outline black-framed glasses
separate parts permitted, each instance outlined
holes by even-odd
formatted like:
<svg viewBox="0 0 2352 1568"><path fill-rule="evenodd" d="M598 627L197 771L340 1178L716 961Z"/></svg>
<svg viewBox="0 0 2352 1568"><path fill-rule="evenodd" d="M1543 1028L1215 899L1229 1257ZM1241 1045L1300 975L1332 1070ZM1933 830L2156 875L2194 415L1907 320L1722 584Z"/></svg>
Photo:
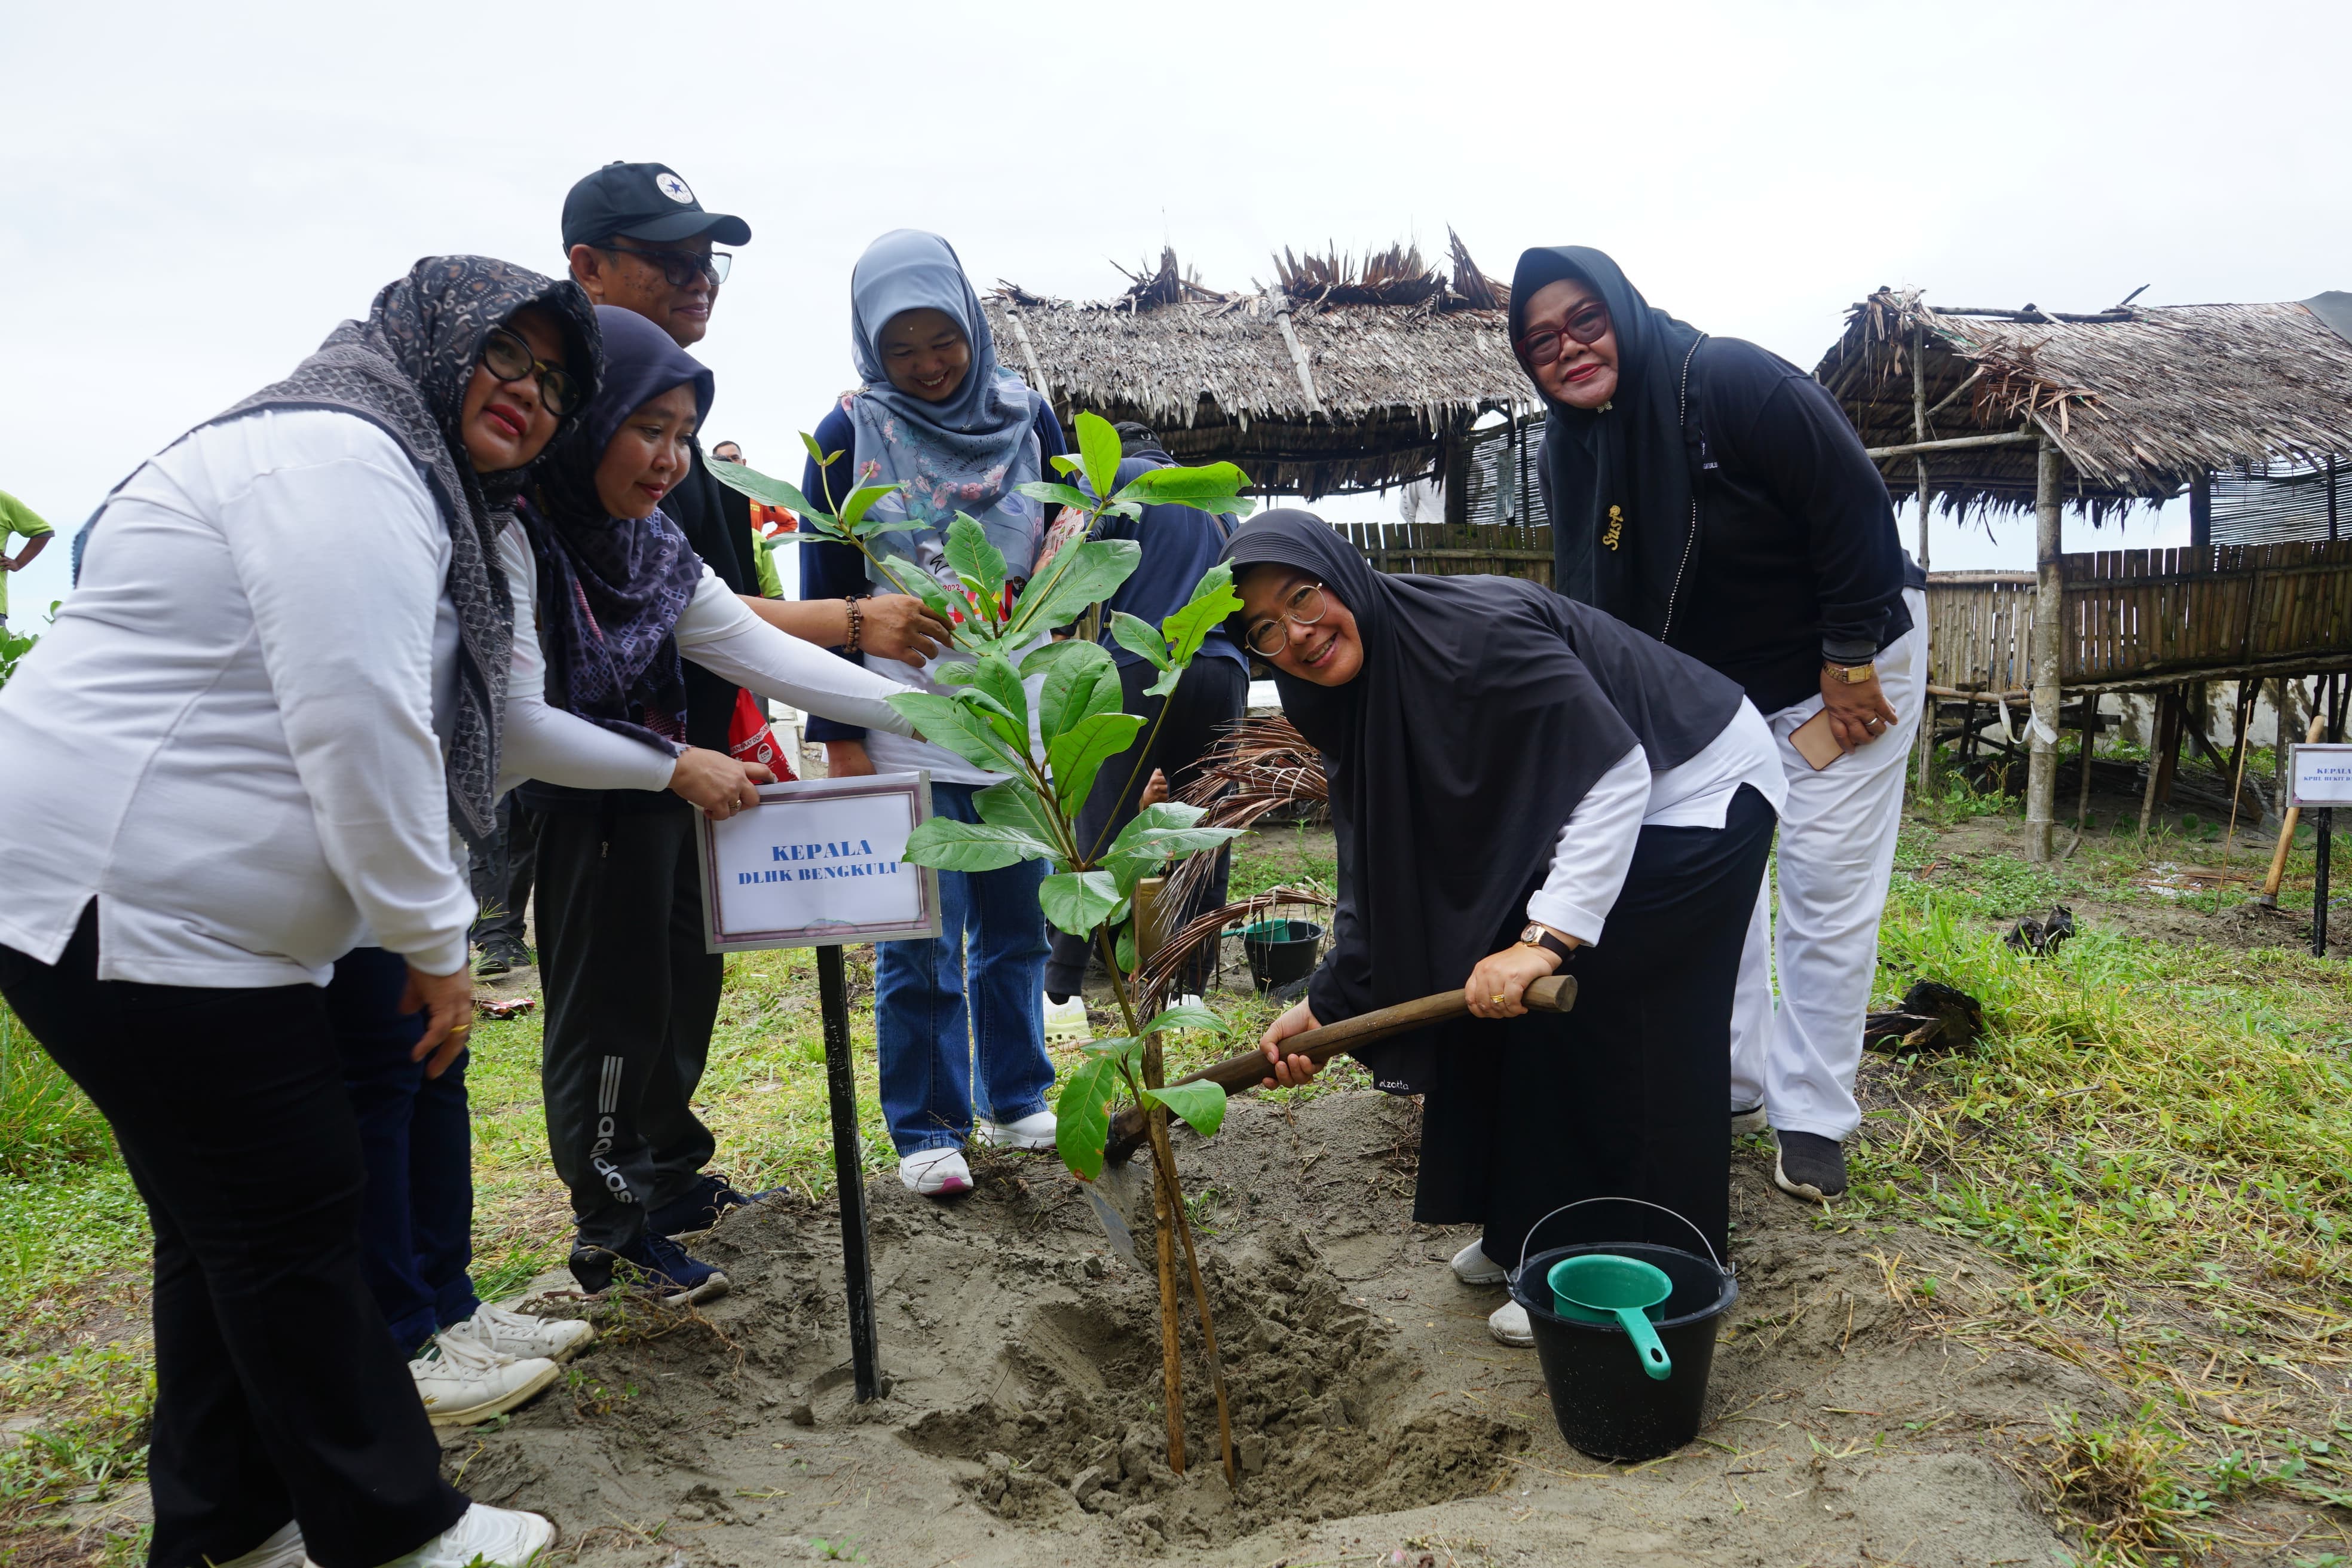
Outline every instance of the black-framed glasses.
<svg viewBox="0 0 2352 1568"><path fill-rule="evenodd" d="M1515 345L1522 360L1532 368L1549 364L1562 357L1569 342L1589 346L1609 332L1612 321L1605 303L1592 299L1573 311L1563 328L1543 328L1528 333Z"/></svg>
<svg viewBox="0 0 2352 1568"><path fill-rule="evenodd" d="M527 341L505 327L493 327L486 335L478 361L499 381L510 383L535 377L541 404L551 414L562 418L577 405L579 385L564 369L538 359Z"/></svg>
<svg viewBox="0 0 2352 1568"><path fill-rule="evenodd" d="M732 253L715 251L705 254L677 250L648 250L612 245L603 247L615 254L631 256L658 267L672 287L685 288L698 276L706 278L714 287L725 281L731 268Z"/></svg>
<svg viewBox="0 0 2352 1568"><path fill-rule="evenodd" d="M1260 620L1245 629L1244 642L1250 650L1268 659L1281 653L1289 641L1286 623L1306 626L1317 623L1325 616L1328 607L1321 583L1302 584L1288 595L1275 617Z"/></svg>

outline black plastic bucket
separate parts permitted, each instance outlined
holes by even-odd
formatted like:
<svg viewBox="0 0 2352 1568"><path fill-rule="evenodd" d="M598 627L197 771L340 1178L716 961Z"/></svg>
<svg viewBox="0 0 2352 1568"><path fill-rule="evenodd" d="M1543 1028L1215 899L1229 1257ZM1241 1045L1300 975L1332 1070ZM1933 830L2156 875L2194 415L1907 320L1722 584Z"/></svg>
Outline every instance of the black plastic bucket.
<svg viewBox="0 0 2352 1568"><path fill-rule="evenodd" d="M1305 978L1314 968L1323 928L1314 922L1289 918L1256 921L1242 929L1244 953L1256 989L1260 992Z"/></svg>
<svg viewBox="0 0 2352 1568"><path fill-rule="evenodd" d="M1738 1299L1736 1280L1712 1258L1666 1246L1632 1242L1580 1245L1526 1255L1509 1281L1512 1297L1528 1313L1557 1423L1565 1440L1584 1453L1611 1462L1638 1462L1661 1458L1693 1440L1701 1426L1719 1321ZM1656 1381L1647 1374L1625 1331L1616 1323L1589 1323L1557 1315L1548 1277L1552 1267L1566 1258L1597 1253L1613 1254L1651 1264L1667 1273L1674 1289L1656 1315L1655 1332L1673 1363L1672 1377ZM1641 1203L1628 1198L1584 1201Z"/></svg>

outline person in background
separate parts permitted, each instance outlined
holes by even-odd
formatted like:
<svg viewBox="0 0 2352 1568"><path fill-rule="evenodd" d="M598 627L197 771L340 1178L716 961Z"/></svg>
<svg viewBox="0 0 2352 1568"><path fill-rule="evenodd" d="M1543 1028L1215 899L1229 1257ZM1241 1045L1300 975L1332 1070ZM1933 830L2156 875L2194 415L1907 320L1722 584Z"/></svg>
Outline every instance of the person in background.
<svg viewBox="0 0 2352 1568"><path fill-rule="evenodd" d="M1246 658L1225 627L1212 631L1173 691L1164 698L1144 695L1160 673L1147 659L1118 644L1111 635L1108 617L1117 611L1133 615L1157 630L1165 617L1189 602L1200 581L1219 561L1232 521L1184 505L1147 505L1134 520L1106 514L1096 525L1092 537L1132 539L1141 547L1138 567L1105 605L1102 643L1119 667L1126 712L1142 715L1148 745L1132 747L1104 763L1077 826L1082 846L1108 845L1142 807L1135 783L1157 779L1160 792L1182 791L1211 748L1246 711L1248 676ZM1044 987L1049 1001L1060 1006L1081 990L1091 951L1086 940L1055 930ZM1116 483L1123 487L1142 473L1175 464L1154 433L1139 424L1119 424L1123 455ZM1171 931L1224 903L1230 858L1221 854L1214 873L1167 922ZM1215 956L1204 950L1181 977L1176 990L1198 996Z"/></svg>
<svg viewBox="0 0 2352 1568"><path fill-rule="evenodd" d="M473 973L490 979L534 964L537 960L527 940L527 915L534 886L539 820L529 805L509 793L499 802L496 830L481 843L468 847L468 879L480 910L469 932L469 941L478 954Z"/></svg>
<svg viewBox="0 0 2352 1568"><path fill-rule="evenodd" d="M22 570L38 556L47 546L54 533L51 526L14 496L0 490L0 631L7 628L8 605L8 575ZM11 538L24 539L25 544L13 554L5 552Z"/></svg>
<svg viewBox="0 0 2352 1568"><path fill-rule="evenodd" d="M473 1015L465 935L474 910L450 837L491 830L514 626L496 561L499 506L594 384L595 326L577 289L498 260L443 256L423 259L292 373L173 443L120 485L82 531L78 591L0 695L0 797L47 803L38 823L0 821L9 896L0 906L0 994L107 1118L146 1205L155 1237L152 1568L465 1568L479 1563L522 1568L552 1542L552 1525L535 1515L471 1504L441 1478L439 1444L364 1275L361 1237L367 1164L323 990L342 954L371 942L403 966L406 1009L426 1014L412 1054L437 1074L463 1049Z"/></svg>
<svg viewBox="0 0 2352 1568"><path fill-rule="evenodd" d="M561 880L572 886L602 867L601 895L642 907L666 950L660 960L667 978L665 1057L676 1065L681 1097L691 1098L705 1068L724 980L725 957L704 951L689 809L674 796L657 791L627 791L584 803L576 794L563 797L566 823L541 820L535 873L542 891ZM708 213L684 180L664 163L614 162L578 181L565 196L561 234L572 276L595 303L627 310L656 324L682 350L703 340L733 257L713 244L746 245L751 231L740 217ZM727 590L752 601L755 613L793 635L830 644L845 639L854 613L845 603L786 607L760 596L751 535L726 516L719 487L690 438L688 468L663 496L663 510ZM764 721L755 700L734 683L696 662L685 669L688 744L726 752L735 731ZM709 1227L724 1209L751 1200L718 1172L704 1172L690 1188L648 1216L653 1234L670 1237ZM898 657L928 657L946 629L929 617L902 615L866 627L870 644ZM587 1039L559 1038L563 1027L594 1028L595 1020L570 1014L561 1026L551 1008L546 1026L551 1054L589 1049ZM666 1171L688 1155L695 1141L689 1142L655 1155ZM549 795L529 789L525 805L543 813Z"/></svg>
<svg viewBox="0 0 2352 1568"><path fill-rule="evenodd" d="M1066 447L1050 403L998 363L985 314L951 247L937 235L899 229L878 237L858 260L851 281L853 358L862 384L827 414L814 434L821 452L845 454L828 468L808 461L801 488L812 503L835 511L855 485L895 482L904 487L869 512L902 524L876 537L877 553L903 558L950 583L941 527L959 510L981 522L1015 582L1027 579L1042 542L1042 507L1018 491ZM983 873L940 872L942 937L883 944L877 963L876 1005L881 1101L908 1189L935 1197L968 1190L971 1177L961 1150L968 1139L1029 1150L1053 1146L1055 1122L1043 1098L1055 1073L1044 1045L1042 973L1048 950L1038 897L1045 864L1027 862ZM938 816L977 823L974 795L1001 779L940 747L812 719L808 735L824 745L831 777L928 769ZM801 547L803 596L866 595L871 606L910 602L848 545L814 540ZM839 651L916 690L940 691L928 672L881 657L854 636Z"/></svg>
<svg viewBox="0 0 2352 1568"><path fill-rule="evenodd" d="M1793 1196L1822 1203L1846 1190L1843 1142L1860 1122L1853 1090L1897 829L1906 760L1921 715L1926 661L1924 595L1908 587L1889 494L1844 413L1811 376L1750 342L1707 335L1648 305L1607 255L1585 247L1528 249L1517 265L1509 305L1514 349L1549 410L1538 472L1553 524L1556 585L1739 682L1770 725L1788 784L1777 858L1778 929L1768 915L1769 880L1759 889L1746 940L1732 1037L1731 1117L1735 1131L1770 1123L1777 1143L1776 1183ZM1842 754L1816 770L1790 738L1816 716Z"/></svg>
<svg viewBox="0 0 2352 1568"><path fill-rule="evenodd" d="M797 531L797 519L788 509L757 500L737 489L722 486L721 506L730 520L740 521L751 536L756 554L756 575L761 597L782 601L787 598L778 564L778 552ZM739 443L725 440L712 445L711 458L725 463L743 464L746 460Z"/></svg>

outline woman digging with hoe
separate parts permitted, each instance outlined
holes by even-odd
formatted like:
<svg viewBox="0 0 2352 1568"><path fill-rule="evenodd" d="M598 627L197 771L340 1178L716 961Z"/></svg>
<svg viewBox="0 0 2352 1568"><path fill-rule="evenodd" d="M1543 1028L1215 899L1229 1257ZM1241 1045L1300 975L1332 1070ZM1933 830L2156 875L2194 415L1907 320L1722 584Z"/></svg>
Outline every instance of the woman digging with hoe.
<svg viewBox="0 0 2352 1568"><path fill-rule="evenodd" d="M1484 1223L1484 1235L1452 1261L1465 1284L1499 1283L1538 1219L1565 1204L1601 1195L1643 1199L1689 1219L1720 1253L1727 1240L1728 1157L1719 1110L1728 1083L1727 1036L1742 937L1783 787L1767 730L1737 685L1608 616L1517 578L1385 576L1312 513L1276 510L1244 525L1227 547L1244 606L1234 622L1248 648L1272 664L1286 716L1324 754L1340 879L1332 946L1302 999L1264 1033L1271 1086L1305 1083L1318 1066L1282 1043L1309 1028L1462 984L1471 1017L1361 1048L1380 1089L1425 1097L1414 1219L1428 1224ZM1566 965L1580 986L1572 1013L1531 1013L1521 1003L1528 985ZM1532 1344L1525 1310L1508 1302L1488 1319L1496 1339Z"/></svg>

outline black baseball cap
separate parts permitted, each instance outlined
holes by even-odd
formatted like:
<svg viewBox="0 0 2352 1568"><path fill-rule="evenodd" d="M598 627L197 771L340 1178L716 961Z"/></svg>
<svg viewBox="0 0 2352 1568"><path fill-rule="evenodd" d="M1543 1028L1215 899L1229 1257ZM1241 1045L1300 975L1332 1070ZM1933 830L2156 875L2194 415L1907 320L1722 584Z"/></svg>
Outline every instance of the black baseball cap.
<svg viewBox="0 0 2352 1568"><path fill-rule="evenodd" d="M742 245L751 239L751 228L740 217L706 212L688 184L665 163L615 162L579 180L567 195L562 215L562 242L567 250L574 245L599 245L621 234L650 241L674 241L709 233L717 244Z"/></svg>

